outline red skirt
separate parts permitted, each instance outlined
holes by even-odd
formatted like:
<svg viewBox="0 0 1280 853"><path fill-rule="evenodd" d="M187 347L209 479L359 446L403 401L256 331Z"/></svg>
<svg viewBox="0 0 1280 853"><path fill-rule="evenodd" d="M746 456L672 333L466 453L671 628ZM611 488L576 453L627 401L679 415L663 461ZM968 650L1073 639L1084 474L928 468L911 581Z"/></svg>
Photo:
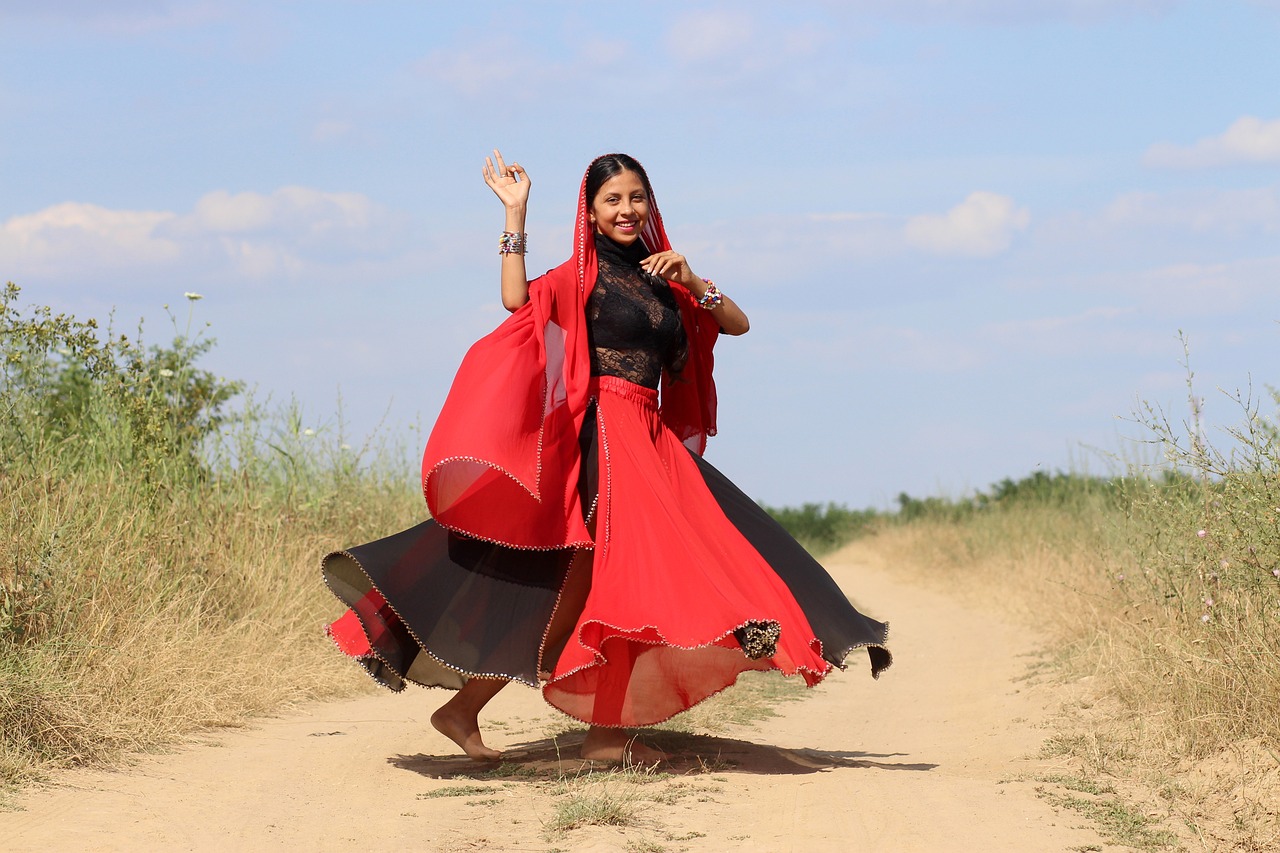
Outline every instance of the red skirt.
<svg viewBox="0 0 1280 853"><path fill-rule="evenodd" d="M611 376L593 380L595 425L584 429L584 503L595 515L595 549L590 590L581 613L542 690L549 703L581 721L604 726L644 726L664 721L731 685L742 671L776 669L815 685L855 648L867 647L874 676L890 664L886 625L859 613L823 569L768 514L707 463L680 443L659 419L656 391ZM457 689L471 676L504 677L538 685L541 646L575 551L526 551L468 539L427 522L389 538L326 556L323 567L327 584L351 609L328 630L337 643L384 685L399 690L405 681Z"/></svg>

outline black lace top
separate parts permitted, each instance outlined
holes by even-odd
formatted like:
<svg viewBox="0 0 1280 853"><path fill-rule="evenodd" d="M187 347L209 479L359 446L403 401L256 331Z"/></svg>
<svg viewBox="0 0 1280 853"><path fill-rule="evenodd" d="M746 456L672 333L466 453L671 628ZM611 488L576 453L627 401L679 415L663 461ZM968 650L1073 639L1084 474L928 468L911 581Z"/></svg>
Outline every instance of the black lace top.
<svg viewBox="0 0 1280 853"><path fill-rule="evenodd" d="M638 263L650 254L639 241L629 246L623 246L601 235L595 235L598 264L597 280L586 305L588 339L590 350L591 375L616 376L650 388L658 388L664 366L674 373L683 368L688 355L687 342L677 304L666 282L641 270Z"/></svg>

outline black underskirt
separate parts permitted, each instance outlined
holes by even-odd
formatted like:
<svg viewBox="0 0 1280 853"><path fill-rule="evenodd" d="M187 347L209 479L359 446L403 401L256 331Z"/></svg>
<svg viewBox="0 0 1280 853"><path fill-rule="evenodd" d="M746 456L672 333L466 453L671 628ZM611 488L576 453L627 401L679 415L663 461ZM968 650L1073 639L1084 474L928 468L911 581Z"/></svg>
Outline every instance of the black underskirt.
<svg viewBox="0 0 1280 853"><path fill-rule="evenodd" d="M334 595L355 611L372 646L372 653L356 658L379 683L398 692L409 682L429 687L461 688L471 676L500 677L538 686L540 669L549 670L555 662L540 662L540 650L575 551L516 549L459 535L429 520L392 536L327 555L321 564L325 580ZM707 487L726 516L788 587L822 646L822 658L843 669L848 655L857 648L867 648L872 674L876 676L892 662L885 644L888 626L858 612L828 573L777 521L703 458L692 454ZM598 439L593 417L583 428L582 506L594 506Z"/></svg>

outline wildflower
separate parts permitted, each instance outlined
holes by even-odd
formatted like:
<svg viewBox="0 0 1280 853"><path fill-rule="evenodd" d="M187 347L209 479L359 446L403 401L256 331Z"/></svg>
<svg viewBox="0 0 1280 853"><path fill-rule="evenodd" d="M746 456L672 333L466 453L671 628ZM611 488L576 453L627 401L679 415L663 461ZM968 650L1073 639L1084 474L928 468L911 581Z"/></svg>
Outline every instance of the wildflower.
<svg viewBox="0 0 1280 853"><path fill-rule="evenodd" d="M56 351L63 356L68 356L72 355L72 351L70 349L63 347L65 348L60 348Z"/></svg>
<svg viewBox="0 0 1280 853"><path fill-rule="evenodd" d="M1207 612L1201 616L1201 620L1203 623L1207 623L1211 621L1211 617Z"/></svg>
<svg viewBox="0 0 1280 853"><path fill-rule="evenodd" d="M1197 537L1202 539L1207 536L1207 532L1205 529L1201 529L1196 532Z"/></svg>
<svg viewBox="0 0 1280 853"><path fill-rule="evenodd" d="M1117 580L1123 582L1125 579L1125 574L1120 572L1117 576Z"/></svg>
<svg viewBox="0 0 1280 853"><path fill-rule="evenodd" d="M1280 578L1280 568L1276 568L1278 569L1273 569L1272 572L1273 576Z"/></svg>
<svg viewBox="0 0 1280 853"><path fill-rule="evenodd" d="M174 376L174 371L168 368L164 368L158 371L161 377L168 378Z"/></svg>
<svg viewBox="0 0 1280 853"><path fill-rule="evenodd" d="M344 443L340 445L340 449L346 451L351 450L351 446L346 443Z"/></svg>
<svg viewBox="0 0 1280 853"><path fill-rule="evenodd" d="M1206 607L1210 607L1210 608L1214 606L1214 601L1211 597L1207 597L1203 600Z"/></svg>
<svg viewBox="0 0 1280 853"><path fill-rule="evenodd" d="M303 436L311 436L315 435L315 430L311 428L307 428L303 430Z"/></svg>
<svg viewBox="0 0 1280 853"><path fill-rule="evenodd" d="M185 292L184 295L185 298L192 302L197 301L203 298L203 294L192 292Z"/></svg>

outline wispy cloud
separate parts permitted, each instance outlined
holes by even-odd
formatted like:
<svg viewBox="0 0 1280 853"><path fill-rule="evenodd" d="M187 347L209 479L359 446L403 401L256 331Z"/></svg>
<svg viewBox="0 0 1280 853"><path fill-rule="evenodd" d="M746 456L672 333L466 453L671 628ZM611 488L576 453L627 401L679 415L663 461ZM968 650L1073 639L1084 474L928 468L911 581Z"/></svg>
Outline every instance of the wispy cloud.
<svg viewBox="0 0 1280 853"><path fill-rule="evenodd" d="M209 2L205 0L42 0L38 2L23 0L0 0L0 20L24 20L68 24L87 27L99 32L118 35L135 35L164 30L195 28L223 19L234 11L233 4Z"/></svg>
<svg viewBox="0 0 1280 853"><path fill-rule="evenodd" d="M828 6L840 6L851 12L876 12L913 21L933 23L942 20L970 23L1018 24L1063 20L1078 23L1090 23L1134 15L1161 15L1172 11L1182 0L828 0Z"/></svg>
<svg viewBox="0 0 1280 853"><path fill-rule="evenodd" d="M1142 157L1144 165L1159 168L1192 169L1244 164L1259 164L1280 163L1280 119L1264 120L1254 116L1243 116L1235 121L1221 134L1201 139L1190 145L1180 145L1170 142L1160 142L1151 146Z"/></svg>
<svg viewBox="0 0 1280 853"><path fill-rule="evenodd" d="M1140 319L1149 327L1171 330L1187 324L1202 326L1236 314L1241 321L1270 318L1280 276L1280 255L1267 257L1243 258L1205 262L1165 262L1128 270L1112 265L1095 273L1070 269L1060 274L1048 274L1035 281L1035 290L1076 295L1088 301L1105 298L1111 306L1138 311L1135 320Z"/></svg>
<svg viewBox="0 0 1280 853"><path fill-rule="evenodd" d="M825 51L833 55L835 38L819 25L776 10L738 5L688 10L667 16L658 42L652 46L633 38L621 38L607 27L555 48L521 33L505 33L449 43L428 53L410 65L411 72L451 92L470 98L481 97L503 87L517 86L526 98L537 93L553 103L591 97L594 91L613 99L622 85L635 101L652 95L670 101L674 93L705 92L720 98L754 104L761 101L776 103L780 97L794 98L797 91L817 94L811 85L792 86L797 74L808 80L808 70L798 67ZM837 93L834 86L820 95L828 100Z"/></svg>
<svg viewBox="0 0 1280 853"><path fill-rule="evenodd" d="M1082 353L1094 356L1102 354L1117 355L1149 354L1157 351L1167 343L1167 334L1155 334L1142 328L1139 308L1131 306L1098 306L1070 314L1035 316L986 325L981 329L980 338L997 352L1019 354L1023 356L1080 357Z"/></svg>
<svg viewBox="0 0 1280 853"><path fill-rule="evenodd" d="M837 373L897 370L943 375L954 374L978 368L988 362L991 356L984 347L969 336L951 331L878 321L856 311L828 310L821 312L789 310L756 310L753 315L762 327L768 328L772 343L761 350L775 364L797 359L810 370Z"/></svg>
<svg viewBox="0 0 1280 853"><path fill-rule="evenodd" d="M1118 196L1102 213L1102 223L1109 228L1156 228L1173 232L1215 233L1224 236L1252 233L1280 233L1280 186L1237 190L1199 189L1161 193L1147 192L1130 192Z"/></svg>
<svg viewBox="0 0 1280 853"><path fill-rule="evenodd" d="M479 96L510 86L519 86L526 91L546 82L563 78L569 63L544 55L530 42L505 33L469 44L455 45L433 51L413 64L412 71L466 96Z"/></svg>

